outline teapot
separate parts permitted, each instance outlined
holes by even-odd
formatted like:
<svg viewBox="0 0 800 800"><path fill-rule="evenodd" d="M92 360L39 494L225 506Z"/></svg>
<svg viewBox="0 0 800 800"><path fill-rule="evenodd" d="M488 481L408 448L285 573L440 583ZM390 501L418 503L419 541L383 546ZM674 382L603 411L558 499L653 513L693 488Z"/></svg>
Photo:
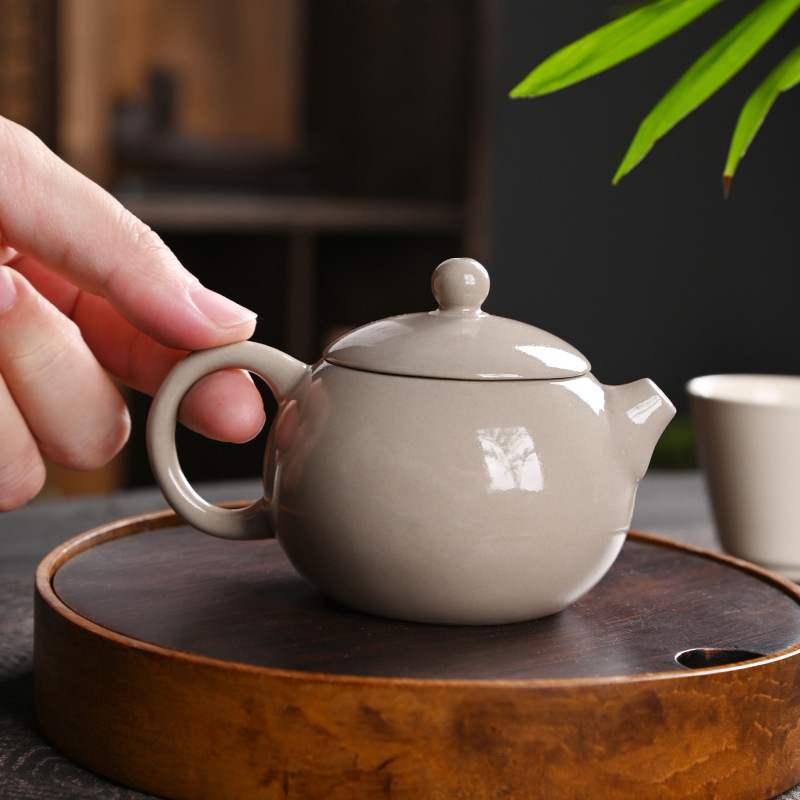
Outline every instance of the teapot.
<svg viewBox="0 0 800 800"><path fill-rule="evenodd" d="M330 344L313 367L266 345L244 342L192 353L173 368L154 399L148 420L147 441L153 473L168 502L185 521L208 534L231 539L276 538L297 571L332 600L358 611L409 621L469 625L511 623L550 615L572 604L604 577L624 543L631 520L636 490L660 436L676 409L649 378L618 386L603 386L590 372L590 364L573 346L538 328L481 311L489 289L489 274L476 260L455 257L437 266L431 284L439 309L387 318L354 330ZM279 406L269 434L264 471L265 496L243 509L219 508L207 502L192 488L181 470L174 438L179 403L193 384L207 373L231 367L248 369L267 383Z"/></svg>

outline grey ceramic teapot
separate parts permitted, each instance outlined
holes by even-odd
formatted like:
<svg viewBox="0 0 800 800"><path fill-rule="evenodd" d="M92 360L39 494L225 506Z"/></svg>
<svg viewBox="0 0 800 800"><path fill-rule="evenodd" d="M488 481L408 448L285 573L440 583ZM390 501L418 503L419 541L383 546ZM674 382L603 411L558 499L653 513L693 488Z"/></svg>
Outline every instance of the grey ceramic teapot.
<svg viewBox="0 0 800 800"><path fill-rule="evenodd" d="M638 483L645 472L657 440L676 409L649 379L621 386L603 386L590 374L588 361L566 342L533 326L487 314L480 309L490 287L487 271L473 259L457 258L442 263L431 279L438 310L386 319L359 328L330 345L317 365L309 366L268 346L247 342L191 354L171 372L154 401L148 425L148 444L153 471L168 501L185 520L206 533L233 539L276 537L298 572L330 597L357 610L413 621L464 624L508 623L549 615L571 604L599 581L614 561L628 533ZM242 510L220 509L208 503L193 490L180 469L174 437L178 408L185 393L201 376L225 367L242 367L265 379L280 406L270 433L265 462L265 498Z"/></svg>

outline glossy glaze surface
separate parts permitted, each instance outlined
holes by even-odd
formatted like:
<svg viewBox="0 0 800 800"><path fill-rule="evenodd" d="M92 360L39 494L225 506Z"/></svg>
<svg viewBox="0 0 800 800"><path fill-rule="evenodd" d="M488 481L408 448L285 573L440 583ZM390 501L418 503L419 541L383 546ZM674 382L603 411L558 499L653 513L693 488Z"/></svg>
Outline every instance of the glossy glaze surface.
<svg viewBox="0 0 800 800"><path fill-rule="evenodd" d="M480 308L489 285L483 267L469 259L454 259L439 266L433 280L439 311L376 322L339 340L313 369L271 348L247 342L191 355L172 372L153 403L147 436L154 472L170 504L191 524L214 535L241 539L275 535L299 572L336 600L362 611L415 621L463 624L491 624L533 619L561 610L589 590L606 573L620 550L630 522L637 484L644 474L655 444L675 409L648 379L617 387L602 386L588 371L588 362L570 346L540 329L485 314ZM278 400L279 411L270 436L265 463L265 501L237 511L216 509L196 494L182 474L174 444L174 422L183 395L202 374L225 367L246 367L266 380Z"/></svg>
<svg viewBox="0 0 800 800"><path fill-rule="evenodd" d="M267 486L277 537L298 571L336 600L361 610L418 621L479 624L516 621L543 616L564 608L591 588L613 563L628 531L641 465L619 446L627 433L655 441L666 407L651 402L656 418L638 424L628 416L612 415L613 401L592 376L549 382L441 381L371 374L323 363L316 367L305 404L289 406L277 420ZM628 400L630 409L659 395L647 381ZM334 413L346 405L348 413Z"/></svg>
<svg viewBox="0 0 800 800"><path fill-rule="evenodd" d="M438 308L428 313L406 314L370 323L347 334L326 348L324 359L331 363L378 373L444 379L483 380L514 380L561 379L589 373L590 363L580 352L560 338L535 326L482 312L481 307L489 292L490 283L488 272L474 259L457 258L442 262L433 273L431 284Z"/></svg>

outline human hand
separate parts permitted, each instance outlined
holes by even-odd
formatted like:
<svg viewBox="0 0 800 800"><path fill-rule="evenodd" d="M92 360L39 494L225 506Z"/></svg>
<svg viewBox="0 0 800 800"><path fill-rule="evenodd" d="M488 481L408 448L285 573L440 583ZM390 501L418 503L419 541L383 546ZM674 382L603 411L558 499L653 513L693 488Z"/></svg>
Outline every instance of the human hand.
<svg viewBox="0 0 800 800"><path fill-rule="evenodd" d="M121 449L131 431L127 408L107 372L139 391L154 393L171 367L187 352L250 338L255 328L255 314L200 285L156 235L103 190L60 160L27 130L0 117L0 511L23 505L41 489L45 478L44 458L73 469L92 469L103 465ZM206 377L192 389L182 404L181 420L194 430L224 441L246 441L257 434L265 420L261 397L246 372L231 370Z"/></svg>

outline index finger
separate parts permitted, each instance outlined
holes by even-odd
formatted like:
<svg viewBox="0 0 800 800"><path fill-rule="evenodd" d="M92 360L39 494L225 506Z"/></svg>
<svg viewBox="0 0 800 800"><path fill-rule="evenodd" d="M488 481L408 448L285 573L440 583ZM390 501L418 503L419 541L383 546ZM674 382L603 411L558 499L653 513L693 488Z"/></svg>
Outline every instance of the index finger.
<svg viewBox="0 0 800 800"><path fill-rule="evenodd" d="M0 250L11 247L32 257L83 290L106 298L123 317L149 336L170 347L189 350L202 349L248 338L254 331L256 314L205 288L179 262L154 231L130 213L110 194L62 161L29 131L0 117Z"/></svg>

